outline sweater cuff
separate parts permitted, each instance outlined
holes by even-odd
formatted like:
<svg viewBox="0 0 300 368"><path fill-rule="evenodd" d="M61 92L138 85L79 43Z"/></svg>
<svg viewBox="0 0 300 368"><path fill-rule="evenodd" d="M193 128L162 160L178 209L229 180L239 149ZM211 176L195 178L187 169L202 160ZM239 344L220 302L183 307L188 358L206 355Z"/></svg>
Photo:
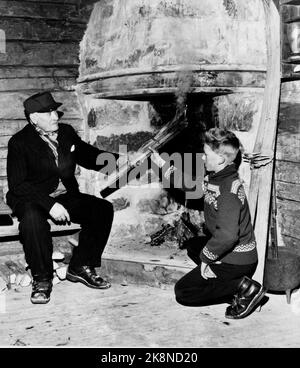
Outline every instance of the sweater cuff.
<svg viewBox="0 0 300 368"><path fill-rule="evenodd" d="M219 255L215 254L208 249L206 245L202 250L200 254L200 259L205 263L210 264L215 262L219 257Z"/></svg>
<svg viewBox="0 0 300 368"><path fill-rule="evenodd" d="M164 176L168 181L170 178L170 177L177 169L178 168L174 167L174 165L171 165L166 171L164 174Z"/></svg>

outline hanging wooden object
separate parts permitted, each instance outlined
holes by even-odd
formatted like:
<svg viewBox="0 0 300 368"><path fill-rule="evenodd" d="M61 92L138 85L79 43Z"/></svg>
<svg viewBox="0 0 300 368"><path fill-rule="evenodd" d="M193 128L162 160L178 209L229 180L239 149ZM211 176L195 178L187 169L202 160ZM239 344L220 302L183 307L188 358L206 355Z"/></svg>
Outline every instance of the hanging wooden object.
<svg viewBox="0 0 300 368"><path fill-rule="evenodd" d="M274 167L275 145L280 94L281 73L280 66L280 18L278 10L272 0L263 0L264 6L266 26L267 52L267 74L260 123L255 144L254 151L268 158L266 161L262 161L261 166L258 164L253 166L251 177L249 196L249 203L256 236L258 252L258 266L255 274L253 278L262 283L263 279L267 245L270 203L272 183Z"/></svg>

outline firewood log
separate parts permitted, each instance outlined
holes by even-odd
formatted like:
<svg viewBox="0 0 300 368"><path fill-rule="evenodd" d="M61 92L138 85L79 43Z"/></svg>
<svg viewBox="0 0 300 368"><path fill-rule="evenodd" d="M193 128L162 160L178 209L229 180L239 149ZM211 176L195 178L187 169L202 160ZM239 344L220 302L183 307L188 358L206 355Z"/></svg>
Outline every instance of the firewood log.
<svg viewBox="0 0 300 368"><path fill-rule="evenodd" d="M67 267L60 267L56 269L56 274L60 280L65 280L66 278Z"/></svg>
<svg viewBox="0 0 300 368"><path fill-rule="evenodd" d="M119 185L122 180L122 178L126 178L125 182L127 182L128 175L132 170L143 162L151 156L153 152L153 150L156 151L160 150L164 145L172 139L176 137L180 132L188 126L188 122L186 118L186 111L184 110L176 114L175 118L170 121L159 130L157 134L143 145L139 150L140 155L132 162L128 165L124 165L124 167L120 167L118 171L111 174L108 181L106 187L101 189L100 193L101 197L105 198L114 192L119 189Z"/></svg>
<svg viewBox="0 0 300 368"><path fill-rule="evenodd" d="M19 286L23 278L24 274L18 273L16 276L15 284L18 286L18 284Z"/></svg>
<svg viewBox="0 0 300 368"><path fill-rule="evenodd" d="M62 261L64 258L64 254L58 251L54 251L52 255L52 260L57 261Z"/></svg>
<svg viewBox="0 0 300 368"><path fill-rule="evenodd" d="M11 284L15 284L16 280L16 274L12 273L14 274L10 274L9 277L9 283Z"/></svg>
<svg viewBox="0 0 300 368"><path fill-rule="evenodd" d="M7 284L7 283L1 276L0 279L0 293L2 293L8 289Z"/></svg>
<svg viewBox="0 0 300 368"><path fill-rule="evenodd" d="M20 282L20 286L24 287L28 287L31 283L32 281L31 277L27 274L23 275L23 276Z"/></svg>
<svg viewBox="0 0 300 368"><path fill-rule="evenodd" d="M60 284L60 279L56 276L54 276L53 281L53 286L58 284L59 282Z"/></svg>

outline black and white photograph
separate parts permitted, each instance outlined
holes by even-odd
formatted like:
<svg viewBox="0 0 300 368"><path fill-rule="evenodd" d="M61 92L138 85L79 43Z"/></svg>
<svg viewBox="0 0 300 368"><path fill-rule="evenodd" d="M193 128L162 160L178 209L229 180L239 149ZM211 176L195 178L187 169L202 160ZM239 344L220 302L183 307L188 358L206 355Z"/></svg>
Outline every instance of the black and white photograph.
<svg viewBox="0 0 300 368"><path fill-rule="evenodd" d="M34 352L31 348L48 348L66 352L72 348L93 350L95 366L175 365L185 363L198 365L203 361L202 348L299 348L300 341L300 0L0 0L0 347Z"/></svg>

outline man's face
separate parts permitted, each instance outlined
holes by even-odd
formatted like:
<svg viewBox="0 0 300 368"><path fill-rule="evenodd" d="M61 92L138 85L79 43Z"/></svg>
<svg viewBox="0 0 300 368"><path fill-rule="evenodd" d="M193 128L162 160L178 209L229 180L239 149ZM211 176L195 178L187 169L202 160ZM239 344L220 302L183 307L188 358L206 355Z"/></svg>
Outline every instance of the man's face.
<svg viewBox="0 0 300 368"><path fill-rule="evenodd" d="M58 120L59 120L58 116L57 111L54 110L50 112L45 112L43 113L37 112L30 114L30 118L34 124L35 124L40 128L46 132L52 132L57 130L58 128Z"/></svg>
<svg viewBox="0 0 300 368"><path fill-rule="evenodd" d="M204 145L204 153L203 158L205 166L207 171L214 172L218 172L221 168L222 163L224 163L224 158L217 153L213 151L209 145L205 144Z"/></svg>

